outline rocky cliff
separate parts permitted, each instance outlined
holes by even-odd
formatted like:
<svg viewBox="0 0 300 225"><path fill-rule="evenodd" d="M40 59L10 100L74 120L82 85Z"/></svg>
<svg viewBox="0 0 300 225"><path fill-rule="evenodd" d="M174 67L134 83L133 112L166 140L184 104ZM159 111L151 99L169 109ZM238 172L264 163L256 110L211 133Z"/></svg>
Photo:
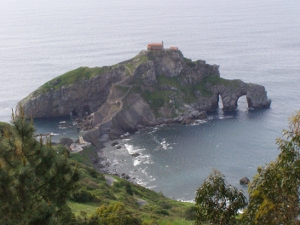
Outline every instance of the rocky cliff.
<svg viewBox="0 0 300 225"><path fill-rule="evenodd" d="M109 67L95 68L82 67L62 75L48 82L17 104L24 107L25 115L35 118L42 117L51 117L71 115L76 117L82 129L87 131L84 137L95 145L100 147L102 141L118 138L126 132L134 132L140 127L153 125L161 123L187 123L193 120L206 117L206 112L216 110L221 97L223 105L223 110L236 110L239 97L246 95L249 108L257 109L269 107L271 102L268 98L264 87L257 84L245 83L240 80L228 80L221 78L217 65L210 65L201 60L195 61L185 58L179 50L163 50L161 51L142 51L134 58Z"/></svg>

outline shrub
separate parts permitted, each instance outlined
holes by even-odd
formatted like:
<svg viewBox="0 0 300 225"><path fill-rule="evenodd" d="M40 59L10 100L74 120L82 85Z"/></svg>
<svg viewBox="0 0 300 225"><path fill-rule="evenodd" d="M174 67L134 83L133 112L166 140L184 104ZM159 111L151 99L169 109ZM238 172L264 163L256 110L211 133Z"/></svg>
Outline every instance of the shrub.
<svg viewBox="0 0 300 225"><path fill-rule="evenodd" d="M98 201L98 199L95 195L88 191L84 189L80 189L78 190L73 192L71 196L71 200L82 203L94 201Z"/></svg>

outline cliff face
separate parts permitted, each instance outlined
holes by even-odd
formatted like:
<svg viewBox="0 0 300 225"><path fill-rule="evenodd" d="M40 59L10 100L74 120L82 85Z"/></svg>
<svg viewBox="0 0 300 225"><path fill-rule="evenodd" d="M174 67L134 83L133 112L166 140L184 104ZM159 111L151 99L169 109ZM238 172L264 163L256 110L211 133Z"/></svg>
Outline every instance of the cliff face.
<svg viewBox="0 0 300 225"><path fill-rule="evenodd" d="M205 112L214 111L218 106L219 99L222 99L223 110L236 110L237 102L241 96L246 95L249 107L255 109L269 107L271 102L268 98L264 87L256 84L247 84L240 80L228 80L221 78L217 65L210 65L201 60L193 61L184 57L179 50L163 50L161 51L143 51L133 58L110 67L96 68L80 68L63 75L50 81L17 104L23 106L26 115L36 117L48 117L63 116L71 114L77 118L82 129L88 131L85 135L86 139L99 147L101 141L119 138L123 133L136 131L140 127L164 123L184 123L201 118L205 118Z"/></svg>
<svg viewBox="0 0 300 225"><path fill-rule="evenodd" d="M105 102L109 94L110 90L112 84L121 80L126 74L125 67L121 66L120 67L113 69L102 75L90 77L90 79L84 78L72 84L61 85L59 84L65 82L59 77L48 82L43 86L19 102L17 108L21 105L24 106L25 114L34 118L53 117L64 116L72 114L80 117L95 111ZM76 73L79 72L85 73L90 68L80 68L70 72ZM47 91L43 90L47 88Z"/></svg>

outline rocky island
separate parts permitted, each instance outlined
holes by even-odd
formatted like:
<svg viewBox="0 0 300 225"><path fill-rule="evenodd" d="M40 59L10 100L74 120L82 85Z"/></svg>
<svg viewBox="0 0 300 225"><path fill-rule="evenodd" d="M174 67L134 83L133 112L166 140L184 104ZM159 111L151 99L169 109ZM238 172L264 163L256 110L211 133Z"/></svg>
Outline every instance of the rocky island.
<svg viewBox="0 0 300 225"><path fill-rule="evenodd" d="M236 110L238 99L242 96L246 96L249 108L257 109L270 107L271 102L263 85L245 83L240 80L228 80L220 77L219 66L207 64L204 60L193 61L184 57L181 51L176 48L164 49L151 49L148 45L148 50L144 50L132 59L110 66L92 68L82 67L66 73L49 81L18 103L17 109L22 106L27 117L40 118L64 116L70 115L75 117L84 133L84 139L90 142L97 147L101 147L103 142L120 138L125 132L134 132L145 126L151 126L163 123L189 123L197 119L206 119L206 113L217 109L221 97L223 105L223 110Z"/></svg>

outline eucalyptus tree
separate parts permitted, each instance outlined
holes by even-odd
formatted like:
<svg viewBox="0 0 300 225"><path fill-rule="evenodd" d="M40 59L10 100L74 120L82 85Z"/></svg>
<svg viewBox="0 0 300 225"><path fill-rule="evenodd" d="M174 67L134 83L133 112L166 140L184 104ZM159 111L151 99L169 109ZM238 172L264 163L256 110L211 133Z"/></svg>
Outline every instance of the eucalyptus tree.
<svg viewBox="0 0 300 225"><path fill-rule="evenodd" d="M258 167L258 173L254 178L249 187L249 205L243 217L244 224L283 224L290 225L299 224L298 216L299 212L299 198L300 176L300 111L291 117L289 130L283 130L283 138L276 139L280 152L280 153L275 161L268 164L263 167Z"/></svg>
<svg viewBox="0 0 300 225"><path fill-rule="evenodd" d="M216 170L213 171L197 191L195 200L196 204L195 208L196 212L196 225L204 224L225 225L237 224L237 220L238 210L241 209L247 205L247 200L245 196L242 191L228 184L227 183L223 174Z"/></svg>

